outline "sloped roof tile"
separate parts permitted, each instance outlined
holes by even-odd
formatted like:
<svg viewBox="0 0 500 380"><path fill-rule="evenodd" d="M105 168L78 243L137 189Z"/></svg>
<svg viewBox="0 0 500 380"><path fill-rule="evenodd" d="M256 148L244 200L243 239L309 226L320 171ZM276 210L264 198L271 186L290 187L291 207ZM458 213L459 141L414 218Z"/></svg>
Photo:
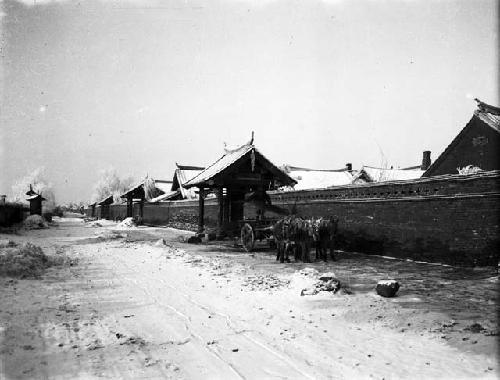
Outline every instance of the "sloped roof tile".
<svg viewBox="0 0 500 380"><path fill-rule="evenodd" d="M240 159L253 150L258 154L273 167L291 184L297 182L291 178L283 171L271 163L263 154L259 152L253 144L246 144L234 150L226 150L225 154L204 170L185 184L185 187L191 187L200 185L206 183Z"/></svg>

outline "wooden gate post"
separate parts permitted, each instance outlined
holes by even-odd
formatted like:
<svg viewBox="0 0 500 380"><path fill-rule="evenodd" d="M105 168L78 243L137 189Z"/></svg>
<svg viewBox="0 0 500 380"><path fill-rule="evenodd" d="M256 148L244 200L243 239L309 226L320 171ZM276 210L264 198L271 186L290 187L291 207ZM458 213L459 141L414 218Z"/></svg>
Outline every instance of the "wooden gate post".
<svg viewBox="0 0 500 380"><path fill-rule="evenodd" d="M230 213L231 197L230 190L228 187L226 190L226 195L224 201L224 216L223 220L224 228L227 230L230 224Z"/></svg>
<svg viewBox="0 0 500 380"><path fill-rule="evenodd" d="M131 195L127 195L127 217L133 217L133 199Z"/></svg>
<svg viewBox="0 0 500 380"><path fill-rule="evenodd" d="M205 198L204 189L200 187L199 192L199 208L198 227L198 233L203 233L204 231L204 196Z"/></svg>
<svg viewBox="0 0 500 380"><path fill-rule="evenodd" d="M223 224L224 204L223 193L223 189L224 188L220 187L217 190L217 196L219 208L218 213L218 220L217 229L218 235L221 235L223 231Z"/></svg>

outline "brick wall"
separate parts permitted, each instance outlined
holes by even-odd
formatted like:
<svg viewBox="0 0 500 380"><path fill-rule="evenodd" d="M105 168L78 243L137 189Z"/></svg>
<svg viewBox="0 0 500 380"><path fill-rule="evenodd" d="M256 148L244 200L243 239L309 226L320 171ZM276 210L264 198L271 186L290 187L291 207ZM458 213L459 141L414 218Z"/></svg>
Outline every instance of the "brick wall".
<svg viewBox="0 0 500 380"><path fill-rule="evenodd" d="M339 248L351 251L357 251L418 260L443 262L458 265L485 265L493 263L496 259L498 248L499 224L498 215L500 215L499 195L465 195L439 197L396 199L371 199L355 201L349 200L309 200L293 202L274 203L288 209L295 208L298 215L304 217L335 216L339 221Z"/></svg>
<svg viewBox="0 0 500 380"><path fill-rule="evenodd" d="M457 265L491 265L497 263L500 249L499 237L500 193L500 171L494 171L481 174L468 176L452 175L426 178L410 181L398 181L372 184L343 186L329 189L269 193L273 204L304 217L327 217L334 216L339 219L339 235L338 248L348 250L419 260L441 262ZM151 224L167 224L188 223L196 225L198 220L198 201L173 201L159 204L144 204L144 222ZM216 225L218 208L216 199L205 201L205 225L212 228ZM126 205L111 205L110 215L126 215ZM255 218L255 208L250 204L245 204L245 218ZM265 216L274 217L269 211ZM133 215L139 215L137 207Z"/></svg>
<svg viewBox="0 0 500 380"><path fill-rule="evenodd" d="M488 265L497 263L499 254L500 172L496 171L473 176L443 176L412 181L402 181L356 186L347 186L321 190L282 193L276 192L270 193L272 203L304 217L334 216L339 219L339 248L347 250L365 252L419 260L443 262L458 265ZM254 217L255 209L247 206L247 216Z"/></svg>
<svg viewBox="0 0 500 380"><path fill-rule="evenodd" d="M8 203L0 205L0 226L10 226L13 224L21 222L23 219L23 206L19 204L10 204Z"/></svg>
<svg viewBox="0 0 500 380"><path fill-rule="evenodd" d="M149 224L164 225L164 224L197 226L199 212L198 207L198 200L182 200L180 201L172 201L155 204L145 204L143 211L143 222ZM206 227L214 227L217 225L218 209L218 205L216 199L205 199L204 216L204 223Z"/></svg>
<svg viewBox="0 0 500 380"><path fill-rule="evenodd" d="M143 223L151 225L174 225L189 228L195 231L198 224L198 200L183 200L179 201L172 201L153 204L145 203L143 207ZM218 211L217 200L208 198L205 202L205 214L204 220L205 226L215 228L217 223ZM122 220L126 218L127 210L126 204L111 204L109 208L107 220ZM105 212L102 207L98 206L95 213L96 218L103 218ZM133 213L134 217L140 215L140 205L135 202ZM92 210L86 208L85 212L89 217Z"/></svg>

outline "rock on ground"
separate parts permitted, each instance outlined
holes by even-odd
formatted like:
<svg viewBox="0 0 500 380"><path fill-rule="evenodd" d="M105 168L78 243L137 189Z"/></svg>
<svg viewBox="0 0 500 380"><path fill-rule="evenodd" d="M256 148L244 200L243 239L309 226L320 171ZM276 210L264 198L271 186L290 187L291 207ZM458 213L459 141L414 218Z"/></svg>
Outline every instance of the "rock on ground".
<svg viewBox="0 0 500 380"><path fill-rule="evenodd" d="M384 280L378 282L376 288L376 293L384 297L394 297L396 294L400 287L399 283L395 280Z"/></svg>

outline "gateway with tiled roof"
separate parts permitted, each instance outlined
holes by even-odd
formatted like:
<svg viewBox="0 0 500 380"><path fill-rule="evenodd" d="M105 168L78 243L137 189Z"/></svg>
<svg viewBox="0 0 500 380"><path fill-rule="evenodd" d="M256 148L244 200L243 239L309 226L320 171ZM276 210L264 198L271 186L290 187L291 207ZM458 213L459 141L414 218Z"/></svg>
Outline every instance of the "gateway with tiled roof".
<svg viewBox="0 0 500 380"><path fill-rule="evenodd" d="M253 144L253 135L250 142L232 150L225 149L225 154L185 184L185 188L197 187L199 191L199 232L204 231L204 199L207 193L216 193L219 206L218 219L218 232L223 233L230 232L236 229L239 221L243 219L244 202L250 199L249 197L245 198L245 194L252 194L251 198L258 209L259 217L264 218L265 209L272 206L266 202L266 190L273 190L283 186L293 186L296 181L266 158Z"/></svg>
<svg viewBox="0 0 500 380"><path fill-rule="evenodd" d="M265 156L261 154L253 144L249 143L242 146L236 149L228 151L220 158L185 184L186 188L203 186L208 187L220 186L226 183L240 183L244 185L261 185L265 183L270 187L275 187L272 182L274 182L280 186L292 185L297 182L289 176L283 171L269 161Z"/></svg>
<svg viewBox="0 0 500 380"><path fill-rule="evenodd" d="M471 119L444 151L422 176L432 176L446 174L456 174L464 168L473 168L474 172L478 170L488 171L500 169L500 108L489 105L477 99L475 100L478 104Z"/></svg>

